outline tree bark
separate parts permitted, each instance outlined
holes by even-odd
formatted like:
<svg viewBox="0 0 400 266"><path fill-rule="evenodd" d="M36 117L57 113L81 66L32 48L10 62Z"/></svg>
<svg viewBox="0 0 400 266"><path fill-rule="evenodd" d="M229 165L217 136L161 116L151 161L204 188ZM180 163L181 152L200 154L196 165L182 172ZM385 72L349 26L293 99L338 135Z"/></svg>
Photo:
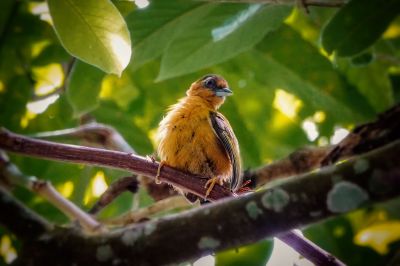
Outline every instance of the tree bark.
<svg viewBox="0 0 400 266"><path fill-rule="evenodd" d="M281 234L293 228L298 228L378 202L400 196L400 140L386 146L340 164L323 168L318 171L285 180L280 185L236 198L227 198L217 202L176 215L168 216L160 219L99 235L89 236L80 233L73 229L60 228L24 245L22 253L19 258L20 265L42 265L46 264L59 265L83 264L100 265L159 265L182 262L218 251L255 242L263 239ZM19 216L9 219L14 222Z"/></svg>

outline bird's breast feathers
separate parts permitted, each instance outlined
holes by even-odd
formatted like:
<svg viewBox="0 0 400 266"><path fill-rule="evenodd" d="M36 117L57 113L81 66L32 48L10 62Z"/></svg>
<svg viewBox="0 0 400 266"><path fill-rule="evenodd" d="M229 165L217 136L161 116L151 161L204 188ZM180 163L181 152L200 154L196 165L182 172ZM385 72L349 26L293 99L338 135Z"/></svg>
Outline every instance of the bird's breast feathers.
<svg viewBox="0 0 400 266"><path fill-rule="evenodd" d="M207 106L196 103L189 103L182 101L171 107L167 115L161 122L157 133L158 147L158 154L163 161L168 165L196 174L205 175L210 177L219 176L227 178L231 176L231 165L229 157L221 145L212 128L210 116L210 110Z"/></svg>

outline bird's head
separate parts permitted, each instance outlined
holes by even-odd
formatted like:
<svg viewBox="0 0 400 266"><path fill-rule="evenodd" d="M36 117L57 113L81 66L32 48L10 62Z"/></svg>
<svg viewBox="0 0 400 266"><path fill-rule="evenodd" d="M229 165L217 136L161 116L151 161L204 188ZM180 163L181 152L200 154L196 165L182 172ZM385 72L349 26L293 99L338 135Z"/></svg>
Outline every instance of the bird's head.
<svg viewBox="0 0 400 266"><path fill-rule="evenodd" d="M229 96L233 94L228 85L227 81L222 77L214 74L210 74L205 76L191 84L191 86L187 93L188 96L198 96L210 103L213 107L217 109L224 101L226 96Z"/></svg>

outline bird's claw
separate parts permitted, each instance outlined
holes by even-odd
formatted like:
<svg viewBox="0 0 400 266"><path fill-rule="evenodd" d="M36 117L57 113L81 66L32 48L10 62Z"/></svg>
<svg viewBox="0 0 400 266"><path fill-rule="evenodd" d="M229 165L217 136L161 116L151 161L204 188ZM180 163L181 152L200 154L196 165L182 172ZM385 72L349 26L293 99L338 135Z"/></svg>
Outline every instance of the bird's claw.
<svg viewBox="0 0 400 266"><path fill-rule="evenodd" d="M206 183L204 187L205 188L207 189L205 196L206 200L207 198L217 182L219 181L219 183L221 182L219 178L218 177L214 177L210 179L206 182Z"/></svg>
<svg viewBox="0 0 400 266"><path fill-rule="evenodd" d="M161 184L162 183L159 178L160 176L161 168L165 165L165 161L161 161L158 167L157 172L155 179L155 183L157 184Z"/></svg>

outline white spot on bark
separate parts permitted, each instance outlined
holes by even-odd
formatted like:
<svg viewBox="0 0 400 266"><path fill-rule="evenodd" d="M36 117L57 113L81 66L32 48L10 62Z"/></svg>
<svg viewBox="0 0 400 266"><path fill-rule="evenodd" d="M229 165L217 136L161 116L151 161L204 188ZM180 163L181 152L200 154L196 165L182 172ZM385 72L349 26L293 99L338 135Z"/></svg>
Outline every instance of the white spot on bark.
<svg viewBox="0 0 400 266"><path fill-rule="evenodd" d="M280 188L276 188L278 189L272 189L268 191L262 196L261 201L262 205L267 209L273 210L277 212L278 212L282 211L285 206L289 203L290 197L288 193L282 189Z"/></svg>
<svg viewBox="0 0 400 266"><path fill-rule="evenodd" d="M365 159L361 158L361 159L356 160L353 167L356 174L360 174L368 170L369 166L369 161Z"/></svg>
<svg viewBox="0 0 400 266"><path fill-rule="evenodd" d="M246 208L247 212L251 219L256 220L258 216L262 214L263 213L262 209L260 209L255 201L250 201L250 202L246 204Z"/></svg>
<svg viewBox="0 0 400 266"><path fill-rule="evenodd" d="M354 209L358 207L363 203L368 200L369 197L367 192L356 184L346 181L342 181L336 184L335 184L333 188L328 192L327 199L327 206L330 211L337 213L347 212Z"/></svg>
<svg viewBox="0 0 400 266"><path fill-rule="evenodd" d="M154 232L156 230L157 226L156 224L152 222L147 222L149 223L146 223L144 230L144 234L147 236Z"/></svg>
<svg viewBox="0 0 400 266"><path fill-rule="evenodd" d="M122 236L122 241L125 245L130 246L132 246L137 239L141 236L141 232L140 232L136 230L131 230L124 232Z"/></svg>
<svg viewBox="0 0 400 266"><path fill-rule="evenodd" d="M99 246L96 251L96 257L99 262L105 262L112 258L113 254L113 251L110 245L101 245L103 246Z"/></svg>
<svg viewBox="0 0 400 266"><path fill-rule="evenodd" d="M201 249L213 249L219 246L220 245L220 241L214 238L206 236L203 237L202 236L198 244L198 248Z"/></svg>

